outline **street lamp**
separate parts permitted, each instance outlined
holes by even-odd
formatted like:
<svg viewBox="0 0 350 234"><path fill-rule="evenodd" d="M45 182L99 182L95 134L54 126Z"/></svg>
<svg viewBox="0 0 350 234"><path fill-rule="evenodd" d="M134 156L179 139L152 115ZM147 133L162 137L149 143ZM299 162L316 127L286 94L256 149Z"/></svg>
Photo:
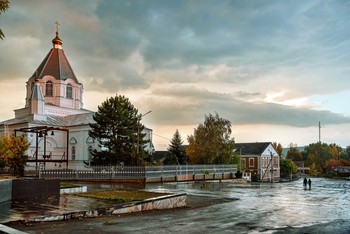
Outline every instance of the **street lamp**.
<svg viewBox="0 0 350 234"><path fill-rule="evenodd" d="M138 117L137 122L137 143L136 156L138 160L139 155L139 151L140 141L139 137L140 133L139 134L140 130L140 121L142 118L144 116L152 112L150 111L149 111L144 114L142 114Z"/></svg>

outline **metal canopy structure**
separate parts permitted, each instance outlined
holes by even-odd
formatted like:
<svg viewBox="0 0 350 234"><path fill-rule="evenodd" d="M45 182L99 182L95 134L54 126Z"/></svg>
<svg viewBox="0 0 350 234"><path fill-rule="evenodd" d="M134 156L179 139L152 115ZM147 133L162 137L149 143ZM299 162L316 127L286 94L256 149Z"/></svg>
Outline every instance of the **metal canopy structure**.
<svg viewBox="0 0 350 234"><path fill-rule="evenodd" d="M35 135L36 142L35 140L36 147L35 154L35 159L29 159L26 161L31 162L35 162L36 164L36 169L38 169L38 163L43 163L45 168L46 161L47 162L62 163L66 163L66 167L68 168L69 136L69 131L70 130L57 127L39 126L35 127L33 127L25 128L15 129L15 136L17 136L17 132L30 133L36 134ZM46 149L47 138L48 134L52 134L50 135L53 136L55 131L59 131L67 133L66 134L66 150L60 159L54 159L51 154L47 154ZM44 139L44 149L42 158L39 157L38 152L39 145L39 141L40 137Z"/></svg>

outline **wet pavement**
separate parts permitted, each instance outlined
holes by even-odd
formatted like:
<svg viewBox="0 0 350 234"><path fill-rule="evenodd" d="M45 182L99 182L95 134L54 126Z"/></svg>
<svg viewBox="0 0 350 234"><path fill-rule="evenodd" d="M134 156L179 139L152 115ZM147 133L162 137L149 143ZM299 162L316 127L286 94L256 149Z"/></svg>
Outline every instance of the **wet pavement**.
<svg viewBox="0 0 350 234"><path fill-rule="evenodd" d="M312 189L303 189L302 180L287 183L261 184L252 183L244 184L236 184L231 181L216 181L180 183L147 184L146 190L151 191L169 193L188 193L192 203L207 203L206 205L189 208L164 211L157 211L130 215L112 216L88 219L45 223L33 224L29 226L13 225L19 230L29 233L71 233L73 229L75 233L202 233L225 233L342 233L350 233L350 181L319 178L313 178ZM216 199L218 202L208 202ZM95 204L86 204L90 206Z"/></svg>

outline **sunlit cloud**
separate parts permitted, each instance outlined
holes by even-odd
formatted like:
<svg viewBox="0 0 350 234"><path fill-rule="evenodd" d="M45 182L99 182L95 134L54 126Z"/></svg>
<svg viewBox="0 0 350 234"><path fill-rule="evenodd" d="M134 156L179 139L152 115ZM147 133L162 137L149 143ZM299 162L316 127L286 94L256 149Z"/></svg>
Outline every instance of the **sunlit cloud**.
<svg viewBox="0 0 350 234"><path fill-rule="evenodd" d="M287 138L300 144L308 144L316 139L309 131L320 121L330 129L327 140L350 146L350 138L345 131L350 124L349 94L350 90L349 76L350 44L350 5L343 1L328 2L320 1L221 1L208 0L116 1L111 0L91 1L77 0L47 1L29 0L11 2L10 10L1 15L1 27L7 36L0 43L0 81L2 92L1 105L7 110L0 113L1 119L13 118L13 109L23 107L25 95L25 82L33 74L52 46L51 41L55 34L55 21L59 19L60 25L59 31L65 52L79 81L84 85L84 108L96 111L98 105L108 97L117 94L126 95L141 112L153 111L144 120L155 133L171 138L176 128L186 137L197 124L203 121L205 114L216 112L232 121L236 141L247 141L268 140L288 142ZM164 148L164 142L159 137L159 147ZM266 132L273 132L273 137L266 136Z"/></svg>

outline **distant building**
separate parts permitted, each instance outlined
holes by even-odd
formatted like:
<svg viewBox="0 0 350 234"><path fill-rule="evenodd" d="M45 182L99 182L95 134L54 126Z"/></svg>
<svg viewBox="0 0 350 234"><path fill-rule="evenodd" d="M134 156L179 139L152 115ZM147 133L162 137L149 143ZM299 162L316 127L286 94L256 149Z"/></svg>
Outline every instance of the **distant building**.
<svg viewBox="0 0 350 234"><path fill-rule="evenodd" d="M288 150L289 152L290 147L286 148L283 148L282 150L282 154L280 155L284 158L288 157L287 156ZM296 148L299 152L303 152L305 148L305 146L300 146L302 147L298 146L293 147Z"/></svg>
<svg viewBox="0 0 350 234"><path fill-rule="evenodd" d="M272 181L276 182L280 180L280 163L279 156L276 150L273 146L271 142L256 142L254 143L235 143L235 152L239 154L241 158L241 169L242 173L251 173L253 181Z"/></svg>
<svg viewBox="0 0 350 234"><path fill-rule="evenodd" d="M14 110L15 114L15 118L4 121L0 123L0 136L7 134L25 135L30 143L30 147L27 153L29 157L30 165L34 167L43 166L47 168L57 168L64 167L75 168L83 163L81 162L91 160L90 149L99 147L96 141L87 135L90 128L89 124L94 122L93 118L94 112L83 108L83 85L78 80L66 56L62 47L62 41L59 37L58 29L56 30L56 36L52 41L53 47L33 74L26 83L26 90L25 107L20 109ZM151 153L155 150L152 143L152 129L146 128L142 131L146 134L145 139L150 141L144 148Z"/></svg>

